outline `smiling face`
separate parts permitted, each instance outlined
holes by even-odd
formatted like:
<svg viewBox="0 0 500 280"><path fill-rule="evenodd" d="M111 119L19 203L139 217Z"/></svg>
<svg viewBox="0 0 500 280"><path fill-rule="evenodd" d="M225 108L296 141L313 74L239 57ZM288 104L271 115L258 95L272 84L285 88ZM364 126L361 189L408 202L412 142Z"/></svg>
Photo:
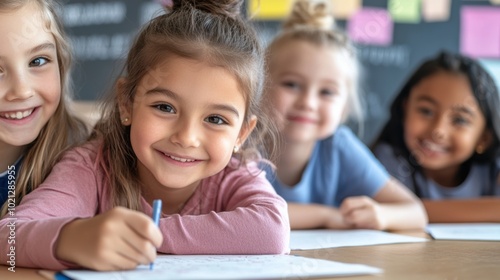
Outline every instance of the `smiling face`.
<svg viewBox="0 0 500 280"><path fill-rule="evenodd" d="M56 44L54 37L45 27L36 4L31 3L17 10L9 11L0 11L0 32L2 39L0 43L0 143L3 149L10 149L26 145L34 141L55 111L60 101L61 90L59 68L57 57Z"/></svg>
<svg viewBox="0 0 500 280"><path fill-rule="evenodd" d="M486 126L485 119L471 90L468 79L464 75L439 72L424 79L413 88L405 105L404 136L406 144L409 150L416 158L424 170L433 171L449 171L453 174L457 172L461 164L470 158L478 146L485 148L488 144L488 134L485 128Z"/></svg>
<svg viewBox="0 0 500 280"><path fill-rule="evenodd" d="M343 119L345 115L348 96L347 78L341 66L346 63L346 59L340 52L328 47L319 47L307 42L295 40L286 43L286 47L280 48L272 57L269 70L271 85L269 90L272 101L277 111L282 132L288 143L305 143L310 144L332 135Z"/></svg>
<svg viewBox="0 0 500 280"><path fill-rule="evenodd" d="M196 187L200 180L215 174L225 168L231 158L234 147L242 144L255 125L255 118L249 125L243 126L245 114L245 101L236 78L221 67L215 67L202 62L172 56L156 67L142 78L137 88L133 104L122 106L121 119L130 118L124 125L131 125L130 137L133 150L138 159L138 169L141 182L148 188L173 188Z"/></svg>

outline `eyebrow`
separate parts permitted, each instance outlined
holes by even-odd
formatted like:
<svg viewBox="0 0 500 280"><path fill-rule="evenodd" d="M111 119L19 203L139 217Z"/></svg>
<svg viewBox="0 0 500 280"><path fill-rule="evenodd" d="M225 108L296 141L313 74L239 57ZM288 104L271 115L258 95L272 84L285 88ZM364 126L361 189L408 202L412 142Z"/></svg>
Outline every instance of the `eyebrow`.
<svg viewBox="0 0 500 280"><path fill-rule="evenodd" d="M467 114L471 116L475 116L474 112L468 108L464 106L457 106L452 109L455 111L461 112Z"/></svg>
<svg viewBox="0 0 500 280"><path fill-rule="evenodd" d="M172 99L176 100L180 99L178 96L178 95L171 91L163 88L156 87L146 92L146 95L161 95L166 96Z"/></svg>
<svg viewBox="0 0 500 280"><path fill-rule="evenodd" d="M45 42L47 43L43 43L33 48L26 53L31 54L36 53L43 50L55 50L56 48L54 44L49 42Z"/></svg>
<svg viewBox="0 0 500 280"><path fill-rule="evenodd" d="M469 108L464 106L459 105L453 107L453 111L460 112L473 116L475 116L474 112L470 109ZM433 99L427 96L421 96L417 98L417 101L424 101L429 102L435 105L437 105L437 102Z"/></svg>
<svg viewBox="0 0 500 280"><path fill-rule="evenodd" d="M172 99L177 100L181 99L180 96L173 92L167 89L157 87L155 88L147 91L145 95L161 95L166 96ZM239 118L240 116L238 110L233 106L226 104L210 104L210 108L217 110L221 110L226 111L233 114L237 117Z"/></svg>
<svg viewBox="0 0 500 280"><path fill-rule="evenodd" d="M45 50L56 50L56 48L54 44L50 42L46 42L34 47L26 52L29 55L31 55L40 51ZM1 56L0 54L0 59L6 58L4 57L6 56Z"/></svg>
<svg viewBox="0 0 500 280"><path fill-rule="evenodd" d="M280 74L281 77L286 76L293 76L297 77L297 76L303 79L302 75L299 73L286 71L281 73ZM333 78L334 79L327 78L329 79L323 79L319 81L324 82L331 84L337 87L339 83L337 79Z"/></svg>
<svg viewBox="0 0 500 280"><path fill-rule="evenodd" d="M437 102L433 99L431 97L425 96L420 96L415 100L418 101L424 101L429 102L433 104L437 105Z"/></svg>

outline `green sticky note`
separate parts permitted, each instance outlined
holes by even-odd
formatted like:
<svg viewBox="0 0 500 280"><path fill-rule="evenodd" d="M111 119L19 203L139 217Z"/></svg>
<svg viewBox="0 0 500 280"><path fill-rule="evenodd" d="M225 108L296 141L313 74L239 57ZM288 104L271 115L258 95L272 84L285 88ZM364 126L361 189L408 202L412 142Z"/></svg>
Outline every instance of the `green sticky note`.
<svg viewBox="0 0 500 280"><path fill-rule="evenodd" d="M388 10L392 17L394 22L415 23L420 23L421 13L420 11L421 7L421 0L388 0Z"/></svg>

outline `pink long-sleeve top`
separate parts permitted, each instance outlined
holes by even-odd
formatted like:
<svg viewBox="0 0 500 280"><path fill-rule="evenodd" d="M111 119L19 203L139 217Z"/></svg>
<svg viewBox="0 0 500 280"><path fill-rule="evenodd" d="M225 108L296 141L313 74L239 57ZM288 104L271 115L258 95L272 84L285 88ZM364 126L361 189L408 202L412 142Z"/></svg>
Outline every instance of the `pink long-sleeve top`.
<svg viewBox="0 0 500 280"><path fill-rule="evenodd" d="M214 176L204 179L185 205L179 214L163 215L158 224L165 240L157 251L162 253L181 254L280 254L289 252L289 242L290 228L286 202L276 194L263 172L256 176L259 171L254 167L230 168L238 162L234 158L226 168ZM72 266L55 258L55 245L62 227L76 218L88 218L112 209L108 193L109 184L104 179L104 173L96 162L97 143L90 143L67 152L42 185L25 197L20 205L16 207L14 218L8 215L0 221L0 262L5 265L9 259L8 253L11 246L15 246L15 266L44 268L58 270ZM143 212L151 217L152 207L141 196ZM15 222L15 244L8 244L8 237L12 228L12 222ZM253 172L249 175L248 168Z"/></svg>

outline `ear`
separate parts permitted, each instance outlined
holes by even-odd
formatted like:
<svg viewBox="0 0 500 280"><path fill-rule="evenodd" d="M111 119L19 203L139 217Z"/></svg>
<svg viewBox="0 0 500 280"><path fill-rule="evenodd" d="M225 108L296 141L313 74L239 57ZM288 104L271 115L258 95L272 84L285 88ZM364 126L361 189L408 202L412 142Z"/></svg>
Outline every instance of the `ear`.
<svg viewBox="0 0 500 280"><path fill-rule="evenodd" d="M486 128L485 129L483 133L479 139L476 146L476 153L481 154L486 150L489 148L493 141L493 135L490 129Z"/></svg>
<svg viewBox="0 0 500 280"><path fill-rule="evenodd" d="M243 124L234 147L239 147L244 143L255 127L257 123L257 117L254 115L253 114L248 122L249 123Z"/></svg>
<svg viewBox="0 0 500 280"><path fill-rule="evenodd" d="M132 109L132 103L125 92L125 86L127 79L122 77L118 79L115 86L117 91L117 95L116 93L118 105L119 107L120 119L123 125L130 125L131 123Z"/></svg>

